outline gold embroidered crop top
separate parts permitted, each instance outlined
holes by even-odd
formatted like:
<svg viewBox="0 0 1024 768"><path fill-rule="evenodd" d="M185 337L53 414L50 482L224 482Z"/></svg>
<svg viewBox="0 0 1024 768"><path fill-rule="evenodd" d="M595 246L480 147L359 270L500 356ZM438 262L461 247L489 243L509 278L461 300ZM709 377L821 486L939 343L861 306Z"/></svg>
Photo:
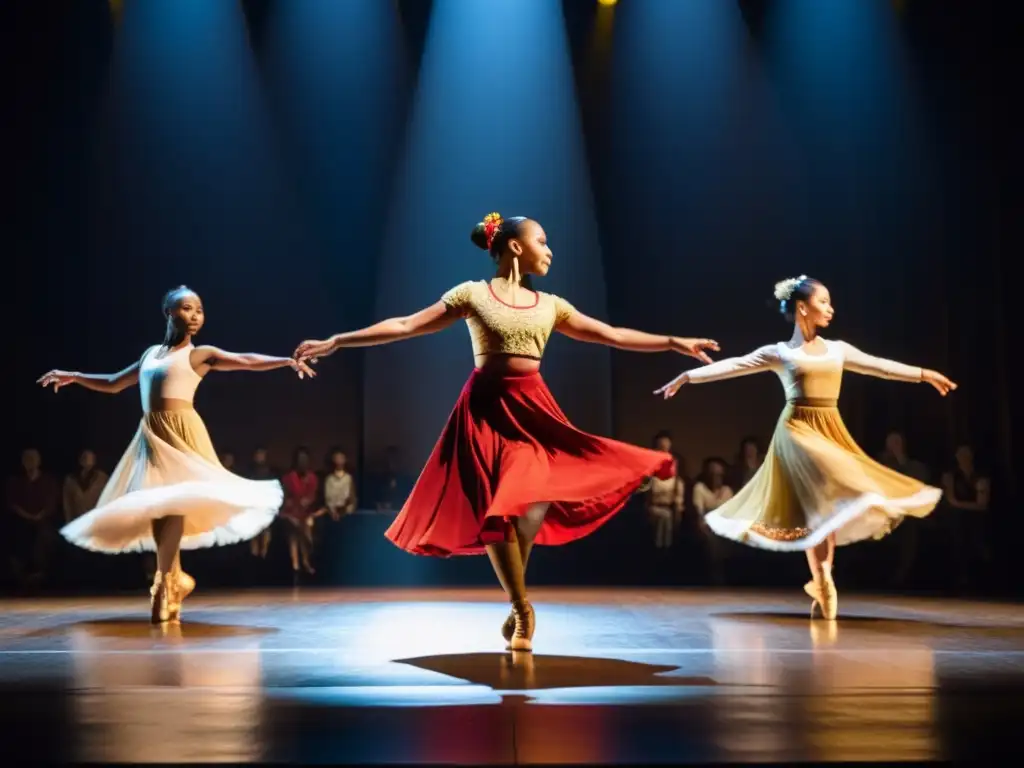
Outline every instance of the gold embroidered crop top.
<svg viewBox="0 0 1024 768"><path fill-rule="evenodd" d="M534 303L522 306L510 305L499 298L488 281L467 281L452 288L440 297L444 305L464 316L470 333L474 356L493 354L522 356L540 359L553 330L572 315L575 310L571 304L558 296L536 291Z"/></svg>

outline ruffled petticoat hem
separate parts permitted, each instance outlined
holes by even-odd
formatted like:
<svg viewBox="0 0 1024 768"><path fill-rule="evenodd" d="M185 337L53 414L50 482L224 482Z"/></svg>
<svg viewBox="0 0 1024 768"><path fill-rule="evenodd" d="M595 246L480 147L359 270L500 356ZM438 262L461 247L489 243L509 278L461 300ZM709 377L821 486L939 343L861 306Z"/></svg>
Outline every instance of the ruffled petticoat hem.
<svg viewBox="0 0 1024 768"><path fill-rule="evenodd" d="M183 551L235 544L252 539L271 525L283 500L283 490L277 481L243 481L239 484L204 481L192 481L132 491L68 523L60 532L67 541L83 549L110 554L155 551L156 547L151 530L153 521L170 516L179 515L185 518L185 528L180 547Z"/></svg>
<svg viewBox="0 0 1024 768"><path fill-rule="evenodd" d="M718 535L743 544L766 550L786 552L803 551L820 545L831 533L837 533L864 516L873 515L878 519L874 522L862 521L863 534L845 538L837 536L837 545L845 545L883 536L904 518L903 514L888 512L884 510L906 510L935 507L941 498L942 490L931 487L926 487L912 495L897 499L888 499L877 493L866 493L845 501L835 503L832 513L825 517L819 514L812 517L818 522L814 527L805 529L780 530L777 534L778 538L766 536L752 529L757 527L756 521L730 519L721 517L715 512L709 513L703 518L711 530Z"/></svg>

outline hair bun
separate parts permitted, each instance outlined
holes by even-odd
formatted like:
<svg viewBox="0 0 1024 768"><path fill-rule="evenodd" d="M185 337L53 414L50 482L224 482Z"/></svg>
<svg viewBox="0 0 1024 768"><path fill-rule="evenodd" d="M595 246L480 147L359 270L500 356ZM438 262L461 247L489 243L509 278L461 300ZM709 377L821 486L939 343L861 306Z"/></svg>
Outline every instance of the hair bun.
<svg viewBox="0 0 1024 768"><path fill-rule="evenodd" d="M474 227L471 233L471 239L472 243L482 250L487 251L489 250L488 241L485 224L481 222Z"/></svg>
<svg viewBox="0 0 1024 768"><path fill-rule="evenodd" d="M485 216L482 222L476 225L471 235L471 239L476 245L482 249L490 251L492 245L497 234L503 223L503 218L498 212L492 212Z"/></svg>
<svg viewBox="0 0 1024 768"><path fill-rule="evenodd" d="M795 288L808 278L806 274L795 278L790 278L777 282L774 287L774 295L775 299L781 302L788 301L791 297Z"/></svg>

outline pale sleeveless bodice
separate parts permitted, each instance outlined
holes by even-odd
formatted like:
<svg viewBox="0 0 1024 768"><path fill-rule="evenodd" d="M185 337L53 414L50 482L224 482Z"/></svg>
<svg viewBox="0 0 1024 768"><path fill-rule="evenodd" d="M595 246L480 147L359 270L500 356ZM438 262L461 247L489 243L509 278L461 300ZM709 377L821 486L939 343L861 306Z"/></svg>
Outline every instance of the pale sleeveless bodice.
<svg viewBox="0 0 1024 768"><path fill-rule="evenodd" d="M690 383L706 383L771 370L779 376L789 403L835 404L840 394L843 371L848 370L877 377L912 382L921 382L922 368L867 355L846 342L821 339L825 345L825 353L818 355L810 354L799 348L792 348L782 342L764 346L747 355L724 360L689 371Z"/></svg>
<svg viewBox="0 0 1024 768"><path fill-rule="evenodd" d="M145 353L141 361L139 371L139 387L143 410L148 412L151 403L160 400L174 399L192 402L198 385L202 379L194 370L190 361L190 354L194 348L191 344L176 350L161 355L162 346L154 346Z"/></svg>

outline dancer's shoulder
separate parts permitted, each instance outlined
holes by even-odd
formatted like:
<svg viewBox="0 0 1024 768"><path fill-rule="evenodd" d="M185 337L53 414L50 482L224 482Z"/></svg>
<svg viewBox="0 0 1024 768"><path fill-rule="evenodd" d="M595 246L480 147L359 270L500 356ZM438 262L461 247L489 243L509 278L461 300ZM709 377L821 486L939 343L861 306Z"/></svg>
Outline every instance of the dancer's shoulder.
<svg viewBox="0 0 1024 768"><path fill-rule="evenodd" d="M576 308L567 300L556 294L538 291L538 295L542 298L546 298L552 302L555 309L556 325L567 320L576 312Z"/></svg>
<svg viewBox="0 0 1024 768"><path fill-rule="evenodd" d="M148 357L163 346L162 344L155 344L147 347L143 352L138 359L138 362L141 364Z"/></svg>
<svg viewBox="0 0 1024 768"><path fill-rule="evenodd" d="M476 293L483 284L483 281L465 281L447 290L441 297L441 301L449 307L453 309L463 309L471 303Z"/></svg>
<svg viewBox="0 0 1024 768"><path fill-rule="evenodd" d="M759 347L749 354L754 357L757 357L769 360L776 360L780 359L782 355L782 351L785 347L785 342L773 342Z"/></svg>

